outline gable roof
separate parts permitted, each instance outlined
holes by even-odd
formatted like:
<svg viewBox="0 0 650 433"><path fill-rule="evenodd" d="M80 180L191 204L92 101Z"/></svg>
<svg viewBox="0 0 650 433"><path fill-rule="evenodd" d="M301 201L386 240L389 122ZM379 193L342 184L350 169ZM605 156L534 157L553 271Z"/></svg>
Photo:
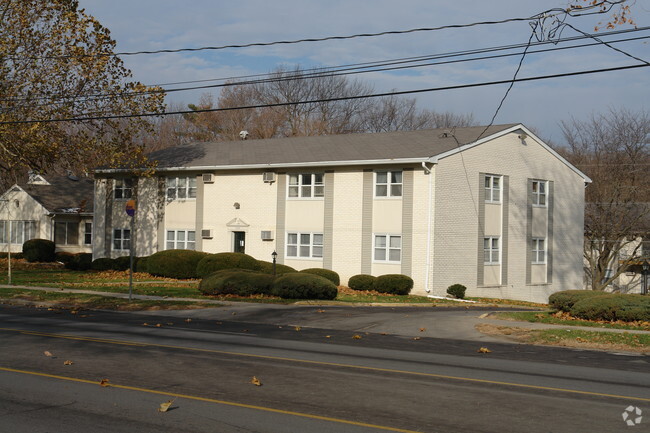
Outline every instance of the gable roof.
<svg viewBox="0 0 650 433"><path fill-rule="evenodd" d="M67 176L57 176L53 177L47 176L47 182L50 184L35 183L19 183L18 186L44 207L48 212L61 214L74 213L93 214L93 206L94 184L92 179L88 178L83 178L75 180Z"/></svg>

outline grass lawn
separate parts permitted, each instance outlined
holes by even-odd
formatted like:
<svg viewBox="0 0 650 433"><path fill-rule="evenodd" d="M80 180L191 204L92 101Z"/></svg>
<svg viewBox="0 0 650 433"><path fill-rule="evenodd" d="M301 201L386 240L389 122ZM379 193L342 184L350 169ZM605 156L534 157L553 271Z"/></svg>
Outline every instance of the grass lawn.
<svg viewBox="0 0 650 433"><path fill-rule="evenodd" d="M502 312L496 313L496 317L508 320L524 321L536 323L543 323L563 325L607 328L637 330L646 330L650 331L650 323L646 322L631 322L633 323L619 322L591 321L574 318L566 314L556 314L552 311L536 312L533 311L529 312Z"/></svg>
<svg viewBox="0 0 650 433"><path fill-rule="evenodd" d="M573 347L580 347L581 344L585 344L600 346L628 348L650 350L650 335L644 334L634 334L623 332L599 332L576 330L532 330L529 342L536 343L558 345L569 345Z"/></svg>

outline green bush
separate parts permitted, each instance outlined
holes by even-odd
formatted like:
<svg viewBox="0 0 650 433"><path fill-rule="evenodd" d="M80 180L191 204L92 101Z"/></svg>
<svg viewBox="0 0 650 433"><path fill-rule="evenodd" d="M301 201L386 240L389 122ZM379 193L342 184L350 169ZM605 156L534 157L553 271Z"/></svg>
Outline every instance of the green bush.
<svg viewBox="0 0 650 433"><path fill-rule="evenodd" d="M258 260L258 271L269 274L273 274L273 263L271 262ZM294 273L299 271L289 266L281 264L276 263L276 275L281 275L287 273Z"/></svg>
<svg viewBox="0 0 650 433"><path fill-rule="evenodd" d="M113 268L111 269L118 271L125 271L130 269L130 256L122 256L115 259L114 258ZM136 258L134 256L134 269L135 267L135 260Z"/></svg>
<svg viewBox="0 0 650 433"><path fill-rule="evenodd" d="M196 270L197 276L202 278L220 270L231 269L238 269L259 270L259 264L257 260L251 256L241 253L223 252L225 253L209 254L202 258L197 265Z"/></svg>
<svg viewBox="0 0 650 433"><path fill-rule="evenodd" d="M276 278L270 294L286 299L335 299L338 293L336 285L326 278L317 275L306 273L288 273Z"/></svg>
<svg viewBox="0 0 650 433"><path fill-rule="evenodd" d="M374 287L375 290L381 293L386 293L398 295L407 295L413 287L414 283L410 277L400 274L387 274L377 277Z"/></svg>
<svg viewBox="0 0 650 433"><path fill-rule="evenodd" d="M23 259L24 257L22 252L20 253L13 253L12 251L11 256L11 258L14 259ZM8 254L7 252L3 252L1 253L0 254L0 259L6 259L8 258Z"/></svg>
<svg viewBox="0 0 650 433"><path fill-rule="evenodd" d="M113 270L114 266L114 259L110 258L99 258L92 261L91 268L92 270L103 271Z"/></svg>
<svg viewBox="0 0 650 433"><path fill-rule="evenodd" d="M22 247L23 253L23 257L29 262L52 262L56 259L54 242L44 239L32 239L25 242Z"/></svg>
<svg viewBox="0 0 650 433"><path fill-rule="evenodd" d="M585 290L568 290L556 292L549 296L549 305L558 310L565 312L570 312L574 304L583 299L604 295L605 293L601 291Z"/></svg>
<svg viewBox="0 0 650 433"><path fill-rule="evenodd" d="M136 272L148 273L148 269L147 265L149 257L150 256L147 256L143 257L138 257L136 262L134 266Z"/></svg>
<svg viewBox="0 0 650 433"><path fill-rule="evenodd" d="M67 266L67 265L73 258L75 254L74 253L66 252L56 252L55 255L55 261L60 262Z"/></svg>
<svg viewBox="0 0 650 433"><path fill-rule="evenodd" d="M466 286L459 284L453 284L447 288L447 293L453 296L458 299L464 299L466 290Z"/></svg>
<svg viewBox="0 0 650 433"><path fill-rule="evenodd" d="M150 274L170 278L187 279L200 277L197 273L197 265L203 258L207 256L207 253L191 250L185 250L179 249L177 250L167 250L158 252L150 256L147 260L147 269Z"/></svg>
<svg viewBox="0 0 650 433"><path fill-rule="evenodd" d="M206 295L222 295L231 294L243 296L247 296L255 294L266 294L270 293L274 278L272 275L248 270L238 269L218 271L204 278L199 285L199 291Z"/></svg>
<svg viewBox="0 0 650 433"><path fill-rule="evenodd" d="M371 275L363 274L359 274L351 277L348 282L348 287L354 290L365 291L369 290L373 290L374 286L376 283L376 277Z"/></svg>
<svg viewBox="0 0 650 433"><path fill-rule="evenodd" d="M339 274L331 270L320 268L310 268L299 271L303 273L308 273L321 276L333 282L336 286L340 285L340 279Z"/></svg>
<svg viewBox="0 0 650 433"><path fill-rule="evenodd" d="M601 294L601 296L595 296L582 299L575 303L570 311L572 316L588 320L620 321L650 321L650 297L641 295L625 294Z"/></svg>
<svg viewBox="0 0 650 433"><path fill-rule="evenodd" d="M83 271L91 269L92 263L92 254L88 253L77 253L79 254L74 254L69 262L64 265L67 269Z"/></svg>

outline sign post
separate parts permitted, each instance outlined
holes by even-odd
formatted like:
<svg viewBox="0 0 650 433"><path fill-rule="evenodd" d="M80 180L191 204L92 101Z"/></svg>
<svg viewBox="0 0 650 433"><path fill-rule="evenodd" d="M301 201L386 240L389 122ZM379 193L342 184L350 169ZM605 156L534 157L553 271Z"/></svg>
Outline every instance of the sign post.
<svg viewBox="0 0 650 433"><path fill-rule="evenodd" d="M135 200L131 199L126 202L125 208L127 215L131 217L130 230L129 248L130 254L130 262L129 285L129 301L133 300L132 299L133 277L134 247L134 242L135 236L134 231L135 227L134 223L134 219L136 208L136 204Z"/></svg>

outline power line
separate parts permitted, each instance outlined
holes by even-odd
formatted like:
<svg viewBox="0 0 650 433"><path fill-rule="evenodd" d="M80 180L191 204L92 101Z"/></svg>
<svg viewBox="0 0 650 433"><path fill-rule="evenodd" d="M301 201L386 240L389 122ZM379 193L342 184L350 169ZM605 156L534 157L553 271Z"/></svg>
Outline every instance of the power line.
<svg viewBox="0 0 650 433"><path fill-rule="evenodd" d="M0 124L25 124L99 120L117 119L141 117L153 117L183 114L195 114L207 112L214 112L277 107L339 101L412 94L480 87L503 84L509 84L513 82L525 82L549 79L626 70L642 68L650 65L642 64L633 65L556 74L494 81L413 90L387 92L367 95L352 96L302 101L294 101L269 104L192 110L184 110L161 113L149 113L93 116L77 117L54 119L3 121Z"/></svg>
<svg viewBox="0 0 650 433"><path fill-rule="evenodd" d="M8 57L13 60L22 58L35 59L62 59L96 57L108 57L142 55L169 53L192 52L211 50L219 50L239 48L260 47L279 45L287 45L311 42L320 42L334 40L344 40L392 35L397 35L421 32L428 32L449 29L459 29L485 25L492 25L535 20L542 18L549 18L557 16L570 16L575 17L607 13L616 5L626 2L627 0L605 0L595 4L586 6L580 9L572 9L552 8L529 17L519 17L500 20L475 22L467 24L459 24L430 27L416 28L405 30L396 30L373 33L363 33L341 36L330 36L318 38L305 38L294 40L285 40L269 42L261 42L192 48L169 49L136 51L132 52L102 53L74 55L42 56ZM596 9L596 12L584 12Z"/></svg>

